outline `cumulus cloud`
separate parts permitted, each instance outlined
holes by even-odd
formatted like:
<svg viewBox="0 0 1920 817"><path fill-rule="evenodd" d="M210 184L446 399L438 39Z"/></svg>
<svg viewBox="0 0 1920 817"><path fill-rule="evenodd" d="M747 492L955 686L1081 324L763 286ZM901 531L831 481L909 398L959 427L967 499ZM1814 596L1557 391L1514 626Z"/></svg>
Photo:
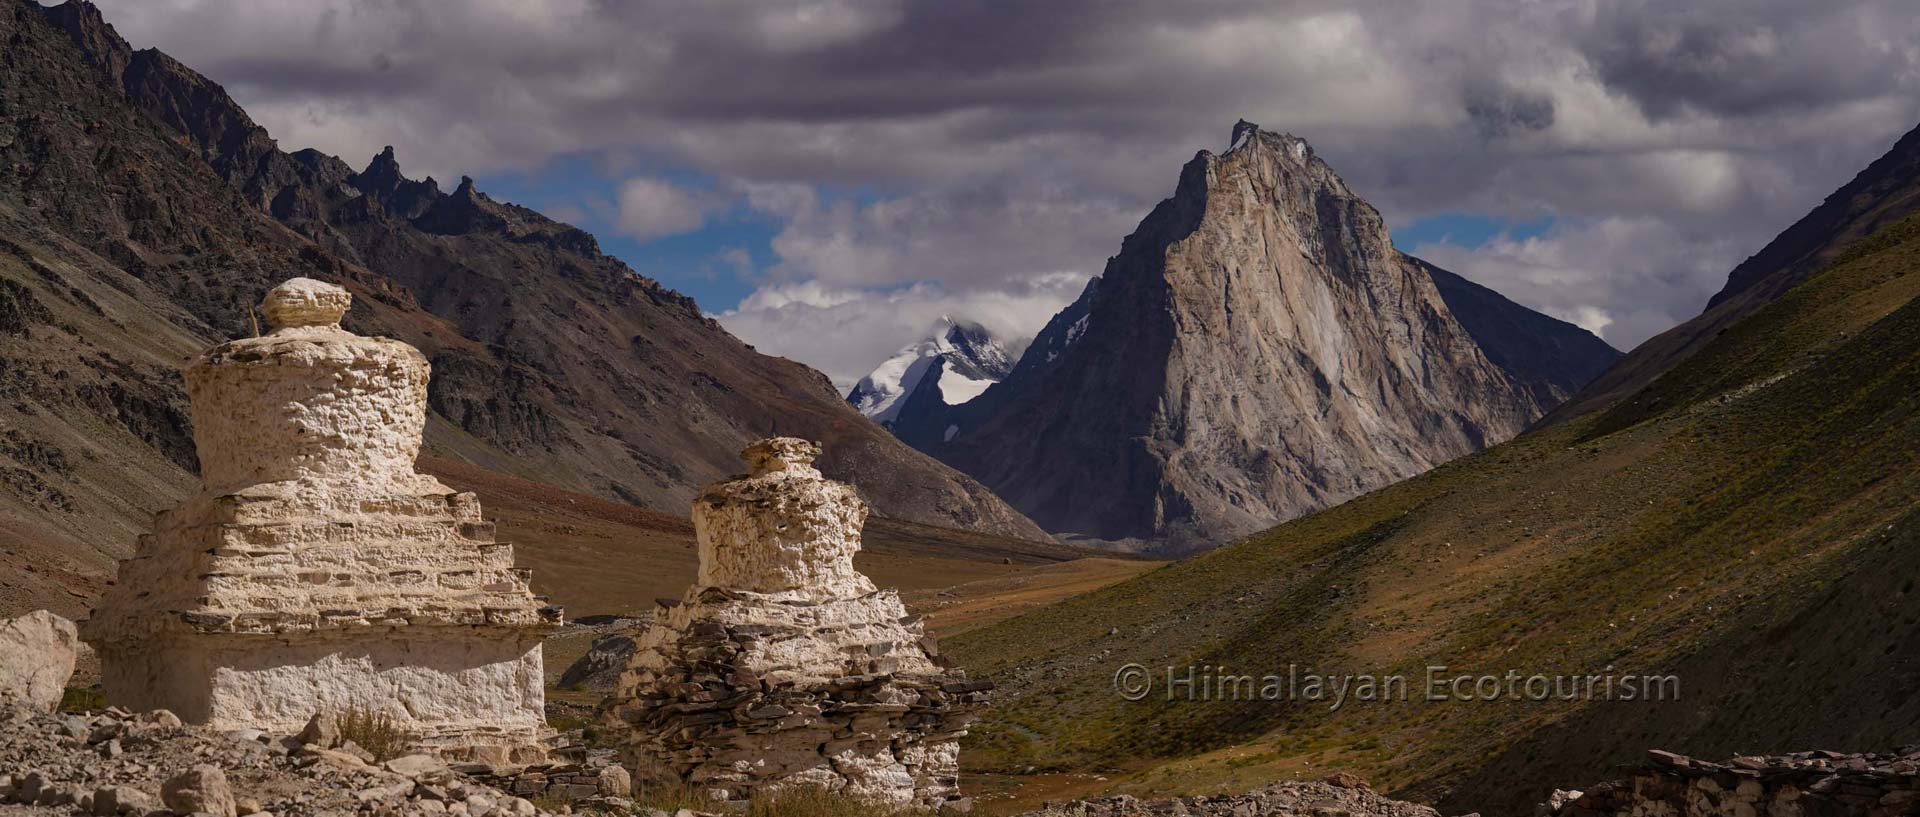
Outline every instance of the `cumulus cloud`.
<svg viewBox="0 0 1920 817"><path fill-rule="evenodd" d="M414 169L443 177L537 167L573 154L712 180L779 227L750 273L763 294L810 285L848 300L742 303L727 324L767 348L840 373L847 367L807 345L849 319L894 329L843 342L873 363L914 337L885 310L1023 304L1049 280L1084 281L1173 182L1178 166L1200 148L1220 149L1237 117L1303 136L1396 225L1431 214L1467 212L1561 224L1548 235L1475 247L1432 245L1418 251L1528 303L1583 319L1623 347L1697 311L1725 273L1920 121L1920 19L1905 0L1461 0L1444 4L1411 0L1227 0L1193 5L1134 0L1059 0L1009 10L988 0L634 0L315 0L290 6L233 0L101 0L110 20L137 46L159 46L221 81L284 143L360 158L393 143ZM644 237L696 227L714 211L673 201L695 191L653 178L620 207L622 228Z"/></svg>
<svg viewBox="0 0 1920 817"><path fill-rule="evenodd" d="M661 179L646 177L633 177L622 183L618 190L616 225L620 232L643 242L657 238L693 231L705 224L706 210L713 205L700 195Z"/></svg>
<svg viewBox="0 0 1920 817"><path fill-rule="evenodd" d="M1728 270L1722 260L1743 250L1731 237L1698 236L1658 218L1616 217L1586 223L1557 225L1545 235L1525 238L1498 237L1476 248L1446 243L1421 244L1409 251L1444 268L1457 271L1520 302L1609 338L1648 337L1698 313L1705 300L1723 284Z"/></svg>

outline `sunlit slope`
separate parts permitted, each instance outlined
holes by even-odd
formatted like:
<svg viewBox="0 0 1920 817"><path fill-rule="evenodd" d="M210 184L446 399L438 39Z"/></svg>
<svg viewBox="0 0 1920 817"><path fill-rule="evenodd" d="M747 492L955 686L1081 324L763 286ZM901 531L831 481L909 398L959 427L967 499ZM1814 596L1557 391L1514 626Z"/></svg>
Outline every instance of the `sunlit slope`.
<svg viewBox="0 0 1920 817"><path fill-rule="evenodd" d="M1880 748L1914 738L1920 719L1920 595L1904 577L1920 575L1913 509L1920 494L1920 274L1920 221L1910 218L1884 228L1774 303L1725 330L1699 354L1607 411L1543 430L1214 552L956 639L952 647L965 666L1001 681L1001 704L977 733L968 762L978 768L1113 768L1131 772L1116 785L1137 791L1233 788L1337 765L1357 769L1385 787L1461 810L1519 813L1553 787L1596 782L1652 745L1704 754L1810 748ZM1384 703L1211 703L1119 700L1112 675L1129 661L1153 668L1224 665L1235 671L1401 674L1411 682L1410 700ZM1683 676L1679 703L1422 702L1428 665L1460 673L1669 673Z"/></svg>

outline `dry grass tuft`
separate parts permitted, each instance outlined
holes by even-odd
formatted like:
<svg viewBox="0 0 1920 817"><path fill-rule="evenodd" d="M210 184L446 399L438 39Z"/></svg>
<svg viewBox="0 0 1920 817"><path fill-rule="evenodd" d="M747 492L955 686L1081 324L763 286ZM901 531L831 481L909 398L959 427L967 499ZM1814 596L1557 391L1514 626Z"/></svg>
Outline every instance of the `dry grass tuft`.
<svg viewBox="0 0 1920 817"><path fill-rule="evenodd" d="M408 754L414 743L414 737L399 726L390 715L350 706L338 716L337 722L342 740L352 742L373 755L378 763Z"/></svg>

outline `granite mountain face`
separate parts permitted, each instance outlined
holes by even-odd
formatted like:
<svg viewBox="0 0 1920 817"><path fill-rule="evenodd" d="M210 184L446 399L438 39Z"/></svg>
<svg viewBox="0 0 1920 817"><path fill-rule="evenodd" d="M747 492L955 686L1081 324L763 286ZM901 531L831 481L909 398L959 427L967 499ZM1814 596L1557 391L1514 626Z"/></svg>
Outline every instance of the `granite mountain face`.
<svg viewBox="0 0 1920 817"><path fill-rule="evenodd" d="M1176 193L1153 210L1076 302L1051 319L1004 381L939 418L937 435L908 436L915 445L983 481L1049 530L1107 540L1148 540L1182 548L1213 545L1367 492L1516 434L1611 361L1618 354L1587 332L1536 313L1394 249L1379 213L1359 197L1300 139L1241 122L1226 154L1201 153L1183 168Z"/></svg>
<svg viewBox="0 0 1920 817"><path fill-rule="evenodd" d="M44 8L28 0L0 0L0 35L9 43L0 64L0 377L8 386L0 420L0 574L29 577L0 593L45 599L88 588L106 555L122 555L151 511L180 501L195 466L177 368L200 347L253 332L252 307L270 286L292 276L314 277L347 286L356 296L351 329L401 339L422 349L433 362L428 451L511 475L679 513L701 486L733 472L741 445L774 432L800 434L826 443L825 471L858 485L881 514L943 526L1037 538L1039 529L975 482L900 443L847 406L825 376L798 363L757 353L704 316L693 302L601 253L591 235L527 209L492 200L468 181L445 193L431 179L409 180L388 152L358 170L316 151L284 152L215 84L156 50L133 51L84 1Z"/></svg>

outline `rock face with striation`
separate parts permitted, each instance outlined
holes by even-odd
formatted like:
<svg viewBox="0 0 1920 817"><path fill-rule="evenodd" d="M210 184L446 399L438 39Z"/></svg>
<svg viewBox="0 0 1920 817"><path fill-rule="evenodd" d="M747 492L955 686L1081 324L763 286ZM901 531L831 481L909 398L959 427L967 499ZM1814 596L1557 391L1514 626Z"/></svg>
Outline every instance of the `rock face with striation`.
<svg viewBox="0 0 1920 817"><path fill-rule="evenodd" d="M817 786L896 807L965 807L957 789L958 743L990 687L950 667L892 590L880 590L852 566L868 508L849 486L823 479L813 465L819 446L791 437L758 441L743 452L750 474L712 487L693 504L700 573L682 601L642 636L602 715L607 730L617 735L627 764L641 783L693 787L715 800L739 801L791 787Z"/></svg>
<svg viewBox="0 0 1920 817"><path fill-rule="evenodd" d="M429 366L418 350L396 340L357 336L339 327L351 298L341 287L296 278L272 290L261 307L272 333L222 344L203 353L185 371L204 486L186 505L160 514L83 630L100 654L108 701L134 710L169 709L191 723L292 734L318 712L368 711L390 716L413 740L452 756L506 761L540 756L545 725L541 638L561 617L528 590L528 572L514 567L512 546L496 542L475 498L413 471L425 424Z"/></svg>
<svg viewBox="0 0 1920 817"><path fill-rule="evenodd" d="M1226 154L1201 153L1184 167L1176 193L1154 209L1077 301L1049 322L1007 379L951 414L944 439L917 442L929 452L979 479L1049 530L1111 540L1142 539L1189 545L1217 544L1388 484L1515 434L1549 405L1556 391L1497 364L1450 308L1428 267L1394 249L1380 214L1357 196L1303 140L1241 122ZM1583 335L1586 347L1612 351L1579 329L1537 315L1551 324L1546 331ZM1526 310L1499 298L1483 303L1490 310ZM1524 345L1535 324L1512 343Z"/></svg>

